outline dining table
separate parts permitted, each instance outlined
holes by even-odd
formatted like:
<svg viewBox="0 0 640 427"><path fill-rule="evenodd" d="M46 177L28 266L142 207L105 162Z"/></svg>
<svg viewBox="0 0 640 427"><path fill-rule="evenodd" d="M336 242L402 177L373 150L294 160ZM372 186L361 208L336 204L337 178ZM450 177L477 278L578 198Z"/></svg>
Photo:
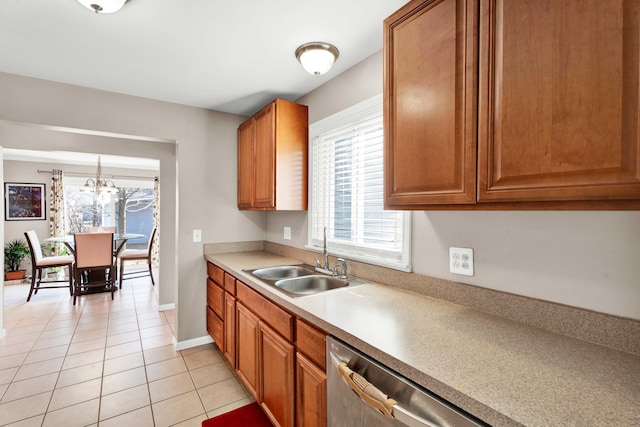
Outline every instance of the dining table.
<svg viewBox="0 0 640 427"><path fill-rule="evenodd" d="M125 243L130 240L145 238L147 237L143 234L135 233L114 233L114 255L116 258L122 250ZM73 256L75 253L74 240L74 234L69 235L45 238L43 242L56 243L62 243L64 244Z"/></svg>
<svg viewBox="0 0 640 427"><path fill-rule="evenodd" d="M130 240L146 238L145 234L133 233L114 233L114 258L118 258L117 257L124 247L125 243ZM71 254L75 256L74 235L70 235L51 237L44 239L44 242L53 243L63 243L67 248ZM104 281L104 272L98 271L89 272L88 279L90 282L97 281ZM87 291L83 291L83 293L93 293L110 291L110 287L98 288L94 287L92 288L88 288ZM119 289L116 285L115 290Z"/></svg>

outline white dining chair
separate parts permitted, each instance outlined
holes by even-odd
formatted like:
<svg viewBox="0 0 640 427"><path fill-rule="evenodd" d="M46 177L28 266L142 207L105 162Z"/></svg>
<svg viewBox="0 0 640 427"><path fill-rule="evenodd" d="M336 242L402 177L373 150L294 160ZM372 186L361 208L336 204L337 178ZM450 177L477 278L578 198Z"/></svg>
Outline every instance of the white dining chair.
<svg viewBox="0 0 640 427"><path fill-rule="evenodd" d="M27 299L27 303L34 293L36 295L39 289L48 288L61 288L68 287L71 295L73 294L73 274L74 256L70 255L54 256L43 256L41 245L36 233L33 229L24 233L26 239L29 247L32 263L32 274L30 290ZM68 267L68 279L60 280L53 280L49 279L42 281L43 271L49 268L54 268L57 267ZM63 283L68 282L66 285L51 285L55 283Z"/></svg>
<svg viewBox="0 0 640 427"><path fill-rule="evenodd" d="M150 276L152 285L155 285L152 269L152 253L157 229L154 228L150 237L147 249L139 250L125 249L118 254L118 258L120 262L119 271L119 286L121 290L123 280L141 277ZM132 262L135 261L146 261L148 266L148 271L137 271L125 272L124 266L125 262Z"/></svg>

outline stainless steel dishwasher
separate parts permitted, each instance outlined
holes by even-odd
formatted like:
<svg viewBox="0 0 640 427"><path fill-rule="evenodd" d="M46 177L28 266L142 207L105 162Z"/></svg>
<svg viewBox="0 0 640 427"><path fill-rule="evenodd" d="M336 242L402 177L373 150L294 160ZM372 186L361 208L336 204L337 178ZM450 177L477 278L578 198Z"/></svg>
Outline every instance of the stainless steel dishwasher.
<svg viewBox="0 0 640 427"><path fill-rule="evenodd" d="M488 426L482 422L392 371L364 354L333 337L327 337L327 361L328 427L397 427L401 426L418 427L447 427Z"/></svg>

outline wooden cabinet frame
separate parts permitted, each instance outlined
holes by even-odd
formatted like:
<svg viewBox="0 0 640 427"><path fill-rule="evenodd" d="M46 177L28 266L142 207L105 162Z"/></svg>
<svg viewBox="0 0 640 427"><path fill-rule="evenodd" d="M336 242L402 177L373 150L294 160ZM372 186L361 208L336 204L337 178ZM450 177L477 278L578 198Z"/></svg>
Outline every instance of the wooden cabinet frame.
<svg viewBox="0 0 640 427"><path fill-rule="evenodd" d="M385 203L389 209L507 209L511 210L570 209L640 209L640 32L640 4L633 0L610 2L567 0L549 3L496 0L413 0L384 21Z"/></svg>
<svg viewBox="0 0 640 427"><path fill-rule="evenodd" d="M257 210L307 210L308 129L308 107L281 99L276 99L239 126L238 131L238 209Z"/></svg>
<svg viewBox="0 0 640 427"><path fill-rule="evenodd" d="M410 3L385 20L384 35L385 44L384 64L385 204L386 209L400 209L411 206L450 203L461 204L476 203L476 119L477 97L477 0L432 0Z"/></svg>

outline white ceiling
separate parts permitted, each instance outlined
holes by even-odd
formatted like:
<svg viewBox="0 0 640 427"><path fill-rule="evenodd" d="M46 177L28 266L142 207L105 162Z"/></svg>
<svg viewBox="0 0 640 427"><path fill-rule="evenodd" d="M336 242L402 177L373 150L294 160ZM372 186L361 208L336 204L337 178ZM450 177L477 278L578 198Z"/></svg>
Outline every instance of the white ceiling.
<svg viewBox="0 0 640 427"><path fill-rule="evenodd" d="M237 114L250 115L276 97L295 100L382 48L382 25L385 18L408 1L400 0L130 0L121 11L113 14L94 14L74 0L0 0L0 71ZM304 72L293 54L299 45L314 41L333 43L340 51L340 56L330 73L317 77Z"/></svg>

